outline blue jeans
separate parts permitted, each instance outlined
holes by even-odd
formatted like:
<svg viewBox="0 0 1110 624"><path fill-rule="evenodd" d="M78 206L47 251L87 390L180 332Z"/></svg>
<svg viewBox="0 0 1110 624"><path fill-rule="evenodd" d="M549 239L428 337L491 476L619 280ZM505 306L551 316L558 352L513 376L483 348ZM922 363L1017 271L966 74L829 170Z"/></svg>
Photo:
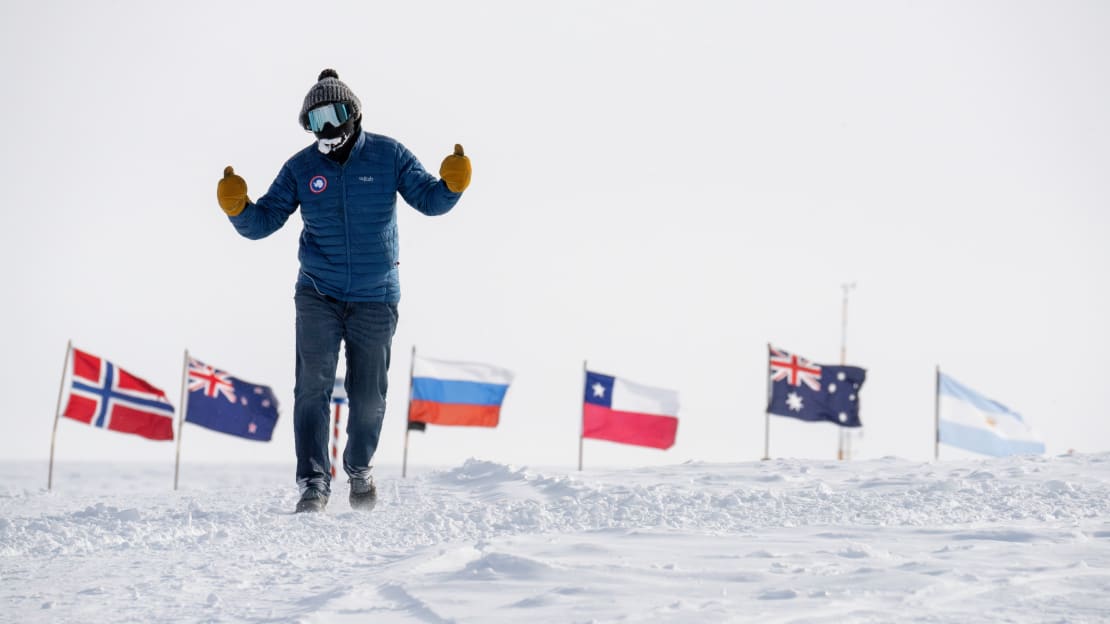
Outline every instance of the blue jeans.
<svg viewBox="0 0 1110 624"><path fill-rule="evenodd" d="M301 285L296 289L296 380L294 392L294 430L297 461L296 477L300 489L313 488L330 494L329 423L330 402L337 368L340 342L344 342L347 368L345 386L348 398L347 442L343 457L344 469L349 478L367 478L370 473L370 462L376 450L385 413L391 345L398 319L397 303L345 302L320 294L312 288Z"/></svg>

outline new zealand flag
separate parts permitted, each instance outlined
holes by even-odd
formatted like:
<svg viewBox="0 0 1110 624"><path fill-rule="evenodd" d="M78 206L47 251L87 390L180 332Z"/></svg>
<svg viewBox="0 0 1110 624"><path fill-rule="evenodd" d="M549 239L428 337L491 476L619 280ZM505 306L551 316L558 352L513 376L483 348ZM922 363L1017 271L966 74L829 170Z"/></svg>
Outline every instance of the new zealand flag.
<svg viewBox="0 0 1110 624"><path fill-rule="evenodd" d="M786 351L769 346L769 369L771 390L767 409L767 413L810 421L828 421L844 427L860 427L859 408L860 404L859 393L865 379L866 371L860 367L819 365Z"/></svg>
<svg viewBox="0 0 1110 624"><path fill-rule="evenodd" d="M271 387L248 383L190 357L188 372L189 388L185 420L213 430L245 438L262 441L270 441L278 416L278 403Z"/></svg>

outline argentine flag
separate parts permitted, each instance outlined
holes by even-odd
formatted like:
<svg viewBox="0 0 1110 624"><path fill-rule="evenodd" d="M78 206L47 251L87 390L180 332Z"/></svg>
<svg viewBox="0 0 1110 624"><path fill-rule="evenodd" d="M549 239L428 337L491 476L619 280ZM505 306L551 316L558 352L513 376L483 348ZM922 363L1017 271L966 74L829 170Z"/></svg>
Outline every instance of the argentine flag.
<svg viewBox="0 0 1110 624"><path fill-rule="evenodd" d="M938 442L974 452L992 456L1043 454L1046 448L1037 434L1023 419L1020 415L1001 404L979 394L949 377L938 372Z"/></svg>

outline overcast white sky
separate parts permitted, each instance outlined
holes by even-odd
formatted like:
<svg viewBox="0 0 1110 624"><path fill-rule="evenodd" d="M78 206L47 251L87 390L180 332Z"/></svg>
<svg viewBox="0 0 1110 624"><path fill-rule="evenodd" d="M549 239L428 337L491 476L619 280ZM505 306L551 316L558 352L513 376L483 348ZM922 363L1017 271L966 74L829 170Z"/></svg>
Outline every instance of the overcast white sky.
<svg viewBox="0 0 1110 624"><path fill-rule="evenodd" d="M223 166L233 164L258 198L289 156L312 140L295 121L304 95L323 67L333 67L363 101L365 129L400 139L432 172L457 141L465 146L474 166L473 184L451 215L429 219L400 204L402 298L388 414L377 462L400 462L411 345L430 356L487 361L517 372L497 430L434 428L412 439L411 463L448 465L472 457L530 465L573 465L577 458L583 359L600 371L680 391L682 403L677 445L667 452L586 441L587 465L749 461L762 455L768 341L825 364L839 360L841 283L856 281L849 308L848 361L868 369L856 457L932 457L934 365L1023 414L1043 433L1049 452L1110 450L1110 332L1110 216L1110 3L1096 2L562 2L549 7L517 2L0 3L1 119L8 121L0 152L6 220L0 236L5 283L0 458L46 460L66 341L111 360L179 397L183 349L242 378L275 386L284 408L272 443L251 443L186 425L183 461L292 461L293 302L299 218L263 242L239 238L214 201ZM86 428L64 418L59 427L57 459L173 460L173 445ZM772 455L835 458L836 427L774 418Z"/></svg>

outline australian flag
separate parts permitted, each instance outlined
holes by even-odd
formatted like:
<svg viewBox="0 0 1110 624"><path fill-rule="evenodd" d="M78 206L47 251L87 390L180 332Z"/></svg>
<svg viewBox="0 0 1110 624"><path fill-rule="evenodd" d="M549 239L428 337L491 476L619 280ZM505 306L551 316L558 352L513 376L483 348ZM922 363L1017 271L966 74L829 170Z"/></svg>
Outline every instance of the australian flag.
<svg viewBox="0 0 1110 624"><path fill-rule="evenodd" d="M217 431L245 438L262 441L270 441L278 416L278 403L271 387L248 383L190 357L188 372L189 391L185 416L186 421Z"/></svg>
<svg viewBox="0 0 1110 624"><path fill-rule="evenodd" d="M818 365L789 352L769 346L769 369L771 390L767 409L767 413L810 421L828 421L843 427L860 427L859 408L859 394L866 375L865 369L849 366Z"/></svg>

